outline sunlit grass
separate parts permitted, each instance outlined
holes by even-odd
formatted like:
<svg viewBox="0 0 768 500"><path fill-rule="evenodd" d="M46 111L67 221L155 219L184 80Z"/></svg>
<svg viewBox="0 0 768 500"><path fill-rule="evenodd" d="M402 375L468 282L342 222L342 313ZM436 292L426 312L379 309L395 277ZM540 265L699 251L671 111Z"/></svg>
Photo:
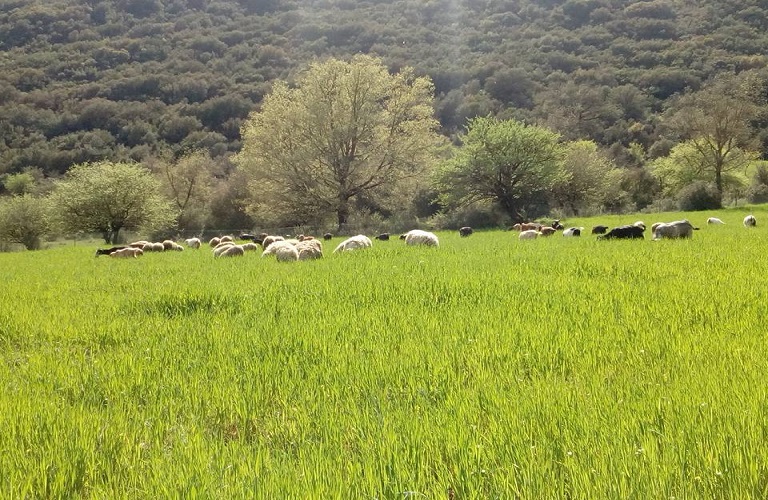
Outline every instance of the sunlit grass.
<svg viewBox="0 0 768 500"><path fill-rule="evenodd" d="M0 491L3 497L103 497L418 498L447 498L449 488L459 498L628 498L763 498L768 496L768 390L763 382L768 366L767 324L768 260L762 257L768 242L768 213L757 207L758 227L749 231L740 225L746 209L687 215L701 230L687 241L598 241L592 236L518 241L514 232L480 231L468 238L441 232L441 248L408 248L401 241L375 242L373 249L285 265L250 254L240 259L213 259L208 249L122 260L93 257L93 246L71 246L44 251L0 255L0 430ZM683 214L565 221L577 225L670 221ZM727 226L705 227L708 215L721 216Z"/></svg>

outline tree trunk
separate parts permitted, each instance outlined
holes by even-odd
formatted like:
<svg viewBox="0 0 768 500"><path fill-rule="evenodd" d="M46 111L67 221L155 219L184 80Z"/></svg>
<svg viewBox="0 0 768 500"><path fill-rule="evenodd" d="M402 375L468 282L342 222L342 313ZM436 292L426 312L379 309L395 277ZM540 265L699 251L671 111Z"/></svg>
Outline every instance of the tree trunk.
<svg viewBox="0 0 768 500"><path fill-rule="evenodd" d="M723 190L722 169L722 165L715 165L715 180L716 188L722 200Z"/></svg>
<svg viewBox="0 0 768 500"><path fill-rule="evenodd" d="M339 204L337 208L337 213L338 231L341 232L343 227L347 224L349 216L349 202L348 198L340 197Z"/></svg>
<svg viewBox="0 0 768 500"><path fill-rule="evenodd" d="M498 201L505 213L514 221L520 220L522 214L517 205L516 200L509 197L498 196Z"/></svg>
<svg viewBox="0 0 768 500"><path fill-rule="evenodd" d="M112 227L111 231L110 232L110 239L109 243L115 245L118 243L118 235L121 228L121 226L116 226L118 227Z"/></svg>

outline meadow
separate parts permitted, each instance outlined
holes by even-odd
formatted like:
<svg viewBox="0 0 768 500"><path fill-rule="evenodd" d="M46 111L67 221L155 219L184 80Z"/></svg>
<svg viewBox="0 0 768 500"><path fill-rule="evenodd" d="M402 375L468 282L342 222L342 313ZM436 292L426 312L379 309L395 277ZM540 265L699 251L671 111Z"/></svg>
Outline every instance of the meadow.
<svg viewBox="0 0 768 500"><path fill-rule="evenodd" d="M686 216L702 229L685 241L631 241L597 241L594 236L517 241L517 232L479 231L467 239L443 231L440 248L409 248L400 241L378 242L369 250L331 256L335 238L322 261L282 264L251 253L240 259L213 259L209 248L120 260L93 256L95 246L76 245L35 252L0 254L0 495L4 498L572 498L766 498L768 494L768 268L768 208L756 207L713 212L612 217L564 221L569 225L668 221ZM744 229L740 220L750 211L758 217L758 228ZM728 225L706 227L709 215L720 216Z"/></svg>

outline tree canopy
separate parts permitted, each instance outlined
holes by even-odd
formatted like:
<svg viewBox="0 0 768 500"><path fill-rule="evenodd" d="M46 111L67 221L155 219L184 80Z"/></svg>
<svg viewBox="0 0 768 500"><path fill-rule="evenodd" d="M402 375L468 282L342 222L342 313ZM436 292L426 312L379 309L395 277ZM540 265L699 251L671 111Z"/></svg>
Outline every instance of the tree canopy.
<svg viewBox="0 0 768 500"><path fill-rule="evenodd" d="M159 182L147 169L137 164L104 161L102 162L77 165L70 169L64 179L57 182L50 196L58 222L64 231L100 232L107 243L117 243L120 229L150 229L168 227L174 222L174 213L168 202L161 196Z"/></svg>
<svg viewBox="0 0 768 500"><path fill-rule="evenodd" d="M437 177L445 203L449 206L463 206L477 201L490 200L495 202L514 220L521 220L537 215L546 210L549 189L565 175L562 165L564 150L560 143L558 134L543 127L527 125L514 120L500 120L492 118L475 118L469 122L467 132L462 138L462 145L440 171Z"/></svg>
<svg viewBox="0 0 768 500"><path fill-rule="evenodd" d="M29 194L0 198L0 241L22 244L27 250L36 250L40 248L41 238L47 234L50 228L47 205L45 199L35 197Z"/></svg>
<svg viewBox="0 0 768 500"><path fill-rule="evenodd" d="M260 111L249 116L242 133L243 147L236 161L250 175L254 201L253 213L259 216L298 223L317 222L333 214L340 228L348 222L354 200L375 197L385 187L389 192L407 188L404 181L418 178L431 166L441 139L437 133L438 123L433 116L433 86L428 78L416 76L410 67L391 75L379 59L357 54L349 62L336 59L313 63L297 80L295 88L279 82L266 98Z"/></svg>

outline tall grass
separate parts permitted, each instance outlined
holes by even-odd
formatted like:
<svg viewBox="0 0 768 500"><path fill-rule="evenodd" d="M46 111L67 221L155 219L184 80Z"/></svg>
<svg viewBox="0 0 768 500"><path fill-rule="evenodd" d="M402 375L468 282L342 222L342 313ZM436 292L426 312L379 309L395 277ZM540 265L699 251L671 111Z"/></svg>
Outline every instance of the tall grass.
<svg viewBox="0 0 768 500"><path fill-rule="evenodd" d="M741 228L742 211L719 214L729 225L703 228L689 241L597 241L593 236L518 241L514 232L478 232L469 238L442 232L440 249L405 247L401 241L376 242L373 249L285 265L250 254L241 259L213 259L208 250L146 255L137 261L93 257L93 247L72 247L0 256L0 472L0 491L5 498L39 497L398 498L628 498L765 498L768 494L768 391L763 381L768 369L767 323L768 259L763 258L768 230ZM688 217L701 225L707 214ZM658 220L671 220L683 214L666 214Z"/></svg>

